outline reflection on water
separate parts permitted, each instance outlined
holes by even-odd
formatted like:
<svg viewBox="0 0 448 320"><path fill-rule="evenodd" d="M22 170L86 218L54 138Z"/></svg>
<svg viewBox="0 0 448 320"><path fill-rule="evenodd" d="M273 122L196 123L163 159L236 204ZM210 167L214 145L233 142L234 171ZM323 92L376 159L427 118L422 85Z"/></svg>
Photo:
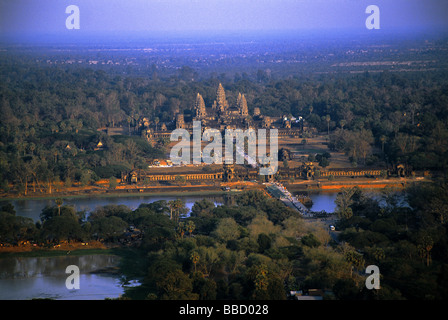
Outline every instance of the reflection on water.
<svg viewBox="0 0 448 320"><path fill-rule="evenodd" d="M312 200L313 204L310 210L316 212L324 211L328 213L333 213L336 207L335 201L337 194L337 192L324 192L320 193L310 193L309 196Z"/></svg>
<svg viewBox="0 0 448 320"><path fill-rule="evenodd" d="M7 278L22 278L33 277L43 275L52 275L56 276L65 275L65 268L69 265L76 265L85 273L89 273L117 265L119 261L119 257L112 255L94 255L74 256L66 255L68 256L48 257L33 257L11 258L6 258L0 259L0 279Z"/></svg>
<svg viewBox="0 0 448 320"><path fill-rule="evenodd" d="M232 204L232 199L234 196L223 195L225 196L208 195L202 196L169 196L143 195L141 196L127 196L113 197L109 196L105 197L98 196L94 197L72 198L68 198L64 199L64 205L70 205L74 207L76 211L80 211L93 212L96 208L108 205L125 205L132 210L137 209L142 203L150 203L161 200L170 201L170 200L181 199L190 211L195 202L204 199L204 198L213 202L217 205L226 204ZM40 220L39 216L45 206L55 206L54 199L22 199L20 200L13 200L9 201L13 204L18 215L31 218L35 221ZM333 212L335 207L334 201L338 192L313 192L308 195L313 201L312 211L320 211Z"/></svg>
<svg viewBox="0 0 448 320"><path fill-rule="evenodd" d="M310 192L308 195L313 202L313 204L310 210L316 212L324 211L328 213L332 213L336 210L336 205L335 201L338 193L338 191L326 191L324 192ZM385 198L385 195L380 188L379 190L363 190L363 194L367 197L378 201L378 204L383 207L387 205ZM397 206L403 207L408 206L406 195L406 192L399 190L400 191L394 191L389 195L393 195Z"/></svg>
<svg viewBox="0 0 448 320"><path fill-rule="evenodd" d="M144 195L142 196L122 196L118 197L106 196L97 196L77 198L63 198L64 205L69 205L74 207L76 211L83 211L90 212L94 211L97 207L101 207L107 205L125 205L132 210L137 209L141 203L150 203L161 200L165 200L167 201L179 199L185 202L186 207L190 210L196 201L207 199L215 203L215 205L224 203L223 196L168 196ZM47 206L55 206L55 202L54 199L21 199L19 200L10 200L18 215L31 218L35 221L39 221L40 212Z"/></svg>
<svg viewBox="0 0 448 320"><path fill-rule="evenodd" d="M101 270L117 266L119 261L119 257L111 255L86 255L81 256L41 257L11 258L6 258L0 259L0 300L20 300L38 298L89 300L99 300L118 297L124 293L124 288L121 283L121 279L119 275L107 273L101 273ZM76 289L70 290L66 288L65 281L70 274L65 273L66 267L70 265L75 265L79 267L80 271L80 289Z"/></svg>
<svg viewBox="0 0 448 320"><path fill-rule="evenodd" d="M130 196L98 196L75 198L64 198L64 205L70 205L74 207L76 211L81 211L92 212L98 207L109 205L125 205L132 210L137 209L142 203L150 203L161 200L167 201L181 199L190 211L195 202L206 199L218 205L226 204L230 205L234 204L235 195L224 194L226 195L206 195L198 196L184 195L174 196L152 195ZM19 200L9 200L14 206L17 215L31 218L35 221L40 221L39 215L46 206L55 206L54 199L21 199ZM334 202L336 198L338 191L326 191L322 192L295 192L292 194L307 194L313 201L312 211L320 211L324 210L328 213L333 213L336 206ZM380 205L386 205L382 195L381 190L364 191L366 196L371 197L379 201ZM397 191L400 206L407 206L405 193L401 191Z"/></svg>

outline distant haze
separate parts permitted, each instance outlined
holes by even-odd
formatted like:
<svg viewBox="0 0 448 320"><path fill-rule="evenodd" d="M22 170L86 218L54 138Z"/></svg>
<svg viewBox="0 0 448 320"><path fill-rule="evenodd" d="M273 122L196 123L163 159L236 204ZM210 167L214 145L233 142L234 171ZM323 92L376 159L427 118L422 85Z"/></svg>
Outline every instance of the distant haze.
<svg viewBox="0 0 448 320"><path fill-rule="evenodd" d="M381 29L372 32L385 32L409 30L445 30L448 25L446 14L448 10L448 1L444 0L282 0L68 0L0 0L0 36L66 35L71 36L80 36L98 34L113 36L118 33L123 34L136 33L191 32L246 31L262 33L268 31L294 30L298 32L325 30L353 30L366 31L365 21L369 14L364 13L368 5L374 4L380 7ZM77 5L80 10L80 30L68 30L65 25L68 15L65 10L68 5Z"/></svg>

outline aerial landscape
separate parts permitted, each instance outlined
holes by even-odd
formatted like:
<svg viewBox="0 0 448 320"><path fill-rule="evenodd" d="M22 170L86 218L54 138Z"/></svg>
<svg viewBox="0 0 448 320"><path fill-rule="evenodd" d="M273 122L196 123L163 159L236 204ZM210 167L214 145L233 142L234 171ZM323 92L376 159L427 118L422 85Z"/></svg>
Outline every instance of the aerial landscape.
<svg viewBox="0 0 448 320"><path fill-rule="evenodd" d="M237 0L95 1L4 1L0 5L0 300L111 300L192 301L172 309L175 315L249 314L274 315L268 301L285 300L287 308L294 308L306 300L443 300L448 298L448 27L443 14L448 8L444 1L375 1ZM206 301L228 301L226 306L206 305ZM236 308L230 301L245 301Z"/></svg>

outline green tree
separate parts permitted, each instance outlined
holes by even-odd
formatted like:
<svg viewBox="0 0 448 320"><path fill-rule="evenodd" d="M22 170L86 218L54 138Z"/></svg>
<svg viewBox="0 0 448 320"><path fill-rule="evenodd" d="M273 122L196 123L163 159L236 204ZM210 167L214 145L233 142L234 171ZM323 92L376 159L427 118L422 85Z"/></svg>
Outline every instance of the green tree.
<svg viewBox="0 0 448 320"><path fill-rule="evenodd" d="M204 278L203 274L199 272L195 272L193 276L193 288L192 292L198 294L198 299L201 300L216 300L217 292L217 286L216 282L212 279L208 278Z"/></svg>
<svg viewBox="0 0 448 320"><path fill-rule="evenodd" d="M225 242L230 241L228 240L238 239L240 235L240 230L238 225L233 218L224 218L220 220L218 225L216 229L213 233L213 235L217 237L219 239Z"/></svg>
<svg viewBox="0 0 448 320"><path fill-rule="evenodd" d="M193 251L190 256L190 259L193 263L194 264L194 268L195 272L197 271L196 266L199 261L200 257L198 253L199 252Z"/></svg>
<svg viewBox="0 0 448 320"><path fill-rule="evenodd" d="M156 283L159 293L159 297L163 300L197 300L199 296L195 293L192 292L193 288L193 284L191 279L184 273L180 270L177 269L166 273L165 276Z"/></svg>
<svg viewBox="0 0 448 320"><path fill-rule="evenodd" d="M431 257L431 251L434 246L434 241L430 235L425 235L420 237L417 248L418 248L419 252L421 258L426 261L426 266L430 265L432 260Z"/></svg>
<svg viewBox="0 0 448 320"><path fill-rule="evenodd" d="M117 186L118 185L116 177L112 176L109 179L109 188L111 189L115 189Z"/></svg>
<svg viewBox="0 0 448 320"><path fill-rule="evenodd" d="M191 216L194 217L210 217L212 214L213 210L215 207L214 203L209 200L205 199L201 199L203 200L196 201L191 210Z"/></svg>
<svg viewBox="0 0 448 320"><path fill-rule="evenodd" d="M1 207L0 208L0 212L6 212L12 215L16 215L16 212L13 205L8 201L4 203L3 203Z"/></svg>
<svg viewBox="0 0 448 320"><path fill-rule="evenodd" d="M338 217L342 219L348 219L353 216L353 212L351 207L349 207L353 204L353 200L352 197L354 194L356 190L353 188L342 188L341 190L336 197L335 201L336 205L336 207L335 211Z"/></svg>
<svg viewBox="0 0 448 320"><path fill-rule="evenodd" d="M301 240L302 244L309 247L317 247L321 245L320 241L319 241L313 233L311 233L307 235L302 237Z"/></svg>
<svg viewBox="0 0 448 320"><path fill-rule="evenodd" d="M80 177L80 182L81 186L87 186L91 181L91 171L89 170L83 170Z"/></svg>
<svg viewBox="0 0 448 320"><path fill-rule="evenodd" d="M254 289L252 297L258 300L264 300L269 299L268 287L269 283L268 270L267 266L264 264L258 264L260 265L255 265L250 268L248 272L248 277L252 280L254 285Z"/></svg>
<svg viewBox="0 0 448 320"><path fill-rule="evenodd" d="M175 177L175 183L178 185L185 185L186 181L186 180L185 176L177 175Z"/></svg>
<svg viewBox="0 0 448 320"><path fill-rule="evenodd" d="M325 117L325 121L327 122L328 136L329 138L330 134L329 131L330 127L329 129L331 119L330 115L327 114Z"/></svg>
<svg viewBox="0 0 448 320"><path fill-rule="evenodd" d="M259 252L262 253L271 248L272 243L272 239L267 235L263 233L262 233L258 235L257 241L259 248Z"/></svg>
<svg viewBox="0 0 448 320"><path fill-rule="evenodd" d="M182 200L178 199L174 200L172 200L168 202L168 206L170 210L170 219L171 219L176 222L178 222L180 217L188 212L188 210L185 206L184 202Z"/></svg>
<svg viewBox="0 0 448 320"><path fill-rule="evenodd" d="M344 300L352 300L357 299L359 295L359 291L360 291L355 281L354 280L349 278L350 279L338 279L334 286L333 287L333 291L337 299Z"/></svg>
<svg viewBox="0 0 448 320"><path fill-rule="evenodd" d="M10 212L0 210L0 243L9 243L14 244L20 241L33 240L38 236L36 226L31 218L28 218L20 216L16 216Z"/></svg>
<svg viewBox="0 0 448 320"><path fill-rule="evenodd" d="M154 120L154 122L156 126L156 133L158 130L158 124L160 121L159 117L155 117Z"/></svg>
<svg viewBox="0 0 448 320"><path fill-rule="evenodd" d="M64 213L64 212L60 215L55 216L48 220L46 220L42 226L42 231L44 238L53 242L59 243L60 241L67 240L67 241L81 239L83 236L82 228L78 221L77 217L70 213Z"/></svg>
<svg viewBox="0 0 448 320"><path fill-rule="evenodd" d="M351 262L352 267L357 268L355 269L360 270L363 268L365 261L362 255L362 254L359 253L355 251L349 251L345 253L345 258L350 264Z"/></svg>
<svg viewBox="0 0 448 320"><path fill-rule="evenodd" d="M217 266L219 266L220 260L219 250L213 247L200 246L197 251L200 257L200 260L201 270L207 278L208 277L212 277L215 272Z"/></svg>
<svg viewBox="0 0 448 320"><path fill-rule="evenodd" d="M191 220L189 220L186 224L186 229L189 233L190 238L191 237L193 232L194 231L196 227L194 222Z"/></svg>
<svg viewBox="0 0 448 320"><path fill-rule="evenodd" d="M382 151L383 157L384 155L384 146L387 140L387 137L385 135L381 135L380 139L381 143Z"/></svg>
<svg viewBox="0 0 448 320"><path fill-rule="evenodd" d="M98 238L101 238L107 240L112 240L117 237L123 234L128 226L128 224L120 218L116 216L112 216L108 217L102 217L94 219L91 223L92 227L91 229L93 234L96 234Z"/></svg>
<svg viewBox="0 0 448 320"><path fill-rule="evenodd" d="M63 203L63 199L62 198L58 198L54 200L56 201L55 202L58 208L58 215L62 214L61 213L61 207Z"/></svg>
<svg viewBox="0 0 448 320"><path fill-rule="evenodd" d="M320 161L319 162L319 166L323 167L324 168L328 166L329 166L330 162L329 164L329 161L327 157L321 157Z"/></svg>
<svg viewBox="0 0 448 320"><path fill-rule="evenodd" d="M179 235L182 240L186 231L186 226L184 222L179 222L176 231L177 229L177 234Z"/></svg>

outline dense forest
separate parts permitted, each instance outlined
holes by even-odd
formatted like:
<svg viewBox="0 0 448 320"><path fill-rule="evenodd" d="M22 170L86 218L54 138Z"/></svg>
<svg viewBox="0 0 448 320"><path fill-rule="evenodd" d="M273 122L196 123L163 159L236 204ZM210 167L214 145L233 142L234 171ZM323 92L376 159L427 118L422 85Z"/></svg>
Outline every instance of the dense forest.
<svg viewBox="0 0 448 320"><path fill-rule="evenodd" d="M442 70L431 72L366 72L359 74L337 73L317 74L309 73L282 78L272 78L267 70L259 69L249 73L228 75L212 73L208 76L198 77L195 69L185 65L167 77L159 67L148 68L148 76L122 75L98 69L63 65L43 65L25 55L18 54L1 60L0 68L0 188L4 191L13 191L23 194L32 186L50 194L55 184L71 186L74 182L85 185L102 178L119 177L122 170L133 168L143 168L148 160L166 157L165 140L151 146L137 135L109 136L99 129L121 127L134 134L140 117L147 117L152 123L173 122L175 112L192 109L198 91L203 96L207 107L212 104L219 81L223 83L230 101L236 100L237 92L243 92L247 100L250 114L256 106L266 115L302 116L312 126L323 132L330 132L330 149L346 152L353 164L374 165L380 162L390 164L404 163L414 170L434 170L443 172L447 169L448 135L447 122L448 88L446 72ZM101 150L94 150L100 141L105 147Z"/></svg>
<svg viewBox="0 0 448 320"><path fill-rule="evenodd" d="M195 203L189 216L181 200L161 201L140 205L135 211L123 205L107 205L88 213L78 212L59 201L57 205L44 208L39 222L15 215L14 207L6 202L2 206L0 215L0 239L2 243L25 241L51 246L64 241L84 241L100 240L109 245L119 244L131 246L124 259L124 276L143 279L140 286L129 289L122 298L175 300L182 299L203 300L226 299L288 299L290 291L322 289L325 299L379 299L394 300L409 299L430 300L447 298L448 236L447 231L447 184L441 183L428 186L415 186L407 190L407 206L399 202L400 195L385 189L381 199L372 199L357 188L342 190L336 200L337 206L336 213L340 219L337 224L338 236L336 241L319 221L305 219L278 201L267 197L259 191L248 191L235 196L233 203L217 206L205 199ZM367 290L365 284L367 265L378 265L381 275L381 290Z"/></svg>

